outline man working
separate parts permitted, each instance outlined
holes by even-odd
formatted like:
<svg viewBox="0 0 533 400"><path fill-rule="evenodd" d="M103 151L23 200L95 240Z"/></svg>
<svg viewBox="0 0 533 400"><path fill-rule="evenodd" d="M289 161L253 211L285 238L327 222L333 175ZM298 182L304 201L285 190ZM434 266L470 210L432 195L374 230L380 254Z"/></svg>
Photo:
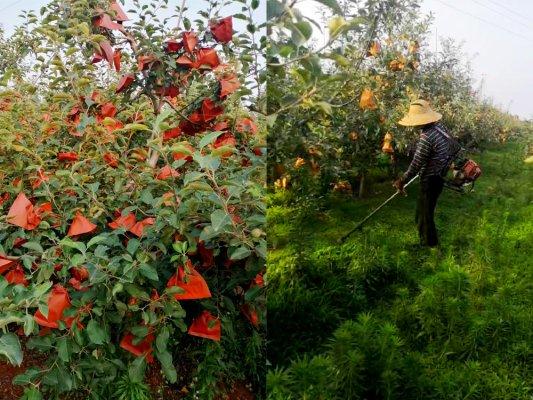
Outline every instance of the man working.
<svg viewBox="0 0 533 400"><path fill-rule="evenodd" d="M406 173L392 184L399 190L403 192L405 183L417 175L420 174L420 192L417 206L416 217L421 245L433 247L438 245L438 238L434 220L434 214L438 198L442 191L444 184L444 178L447 173L452 161L452 155L458 150L455 143L447 138L448 134L442 124L438 123L442 115L432 110L427 101L423 100L417 100L411 103L408 114L398 122L401 126L420 127L421 131L414 157Z"/></svg>

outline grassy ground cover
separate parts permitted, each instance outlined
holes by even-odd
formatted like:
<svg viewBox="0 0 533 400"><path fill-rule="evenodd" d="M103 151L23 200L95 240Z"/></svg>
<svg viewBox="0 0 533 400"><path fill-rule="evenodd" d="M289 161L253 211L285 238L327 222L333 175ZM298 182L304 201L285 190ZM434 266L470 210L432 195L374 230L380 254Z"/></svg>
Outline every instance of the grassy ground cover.
<svg viewBox="0 0 533 400"><path fill-rule="evenodd" d="M286 202L291 192L278 192L270 196L268 221L270 250L268 257L269 290L268 301L269 323L269 360L273 365L268 376L270 399L531 399L533 376L531 369L533 356L532 277L533 209L532 166L523 162L525 155L523 144L514 143L491 149L475 157L485 170L473 193L462 195L449 191L443 192L437 210L437 223L442 243L439 249L419 249L414 214L418 183L411 187L407 198L398 198L341 246L335 241L392 192L389 181L374 186L375 194L365 200L334 196L328 200L328 209L320 212L301 212Z"/></svg>

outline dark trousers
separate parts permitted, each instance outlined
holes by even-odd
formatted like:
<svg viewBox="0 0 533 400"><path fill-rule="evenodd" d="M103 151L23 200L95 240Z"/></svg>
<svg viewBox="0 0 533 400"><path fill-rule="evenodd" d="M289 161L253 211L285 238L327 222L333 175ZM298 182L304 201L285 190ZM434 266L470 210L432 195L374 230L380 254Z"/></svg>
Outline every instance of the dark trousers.
<svg viewBox="0 0 533 400"><path fill-rule="evenodd" d="M439 176L424 177L421 183L416 214L416 222L418 226L420 240L420 244L424 246L428 246L432 247L438 245L438 238L437 231L435 226L434 217L435 210L438 198L443 190L444 182L443 178Z"/></svg>

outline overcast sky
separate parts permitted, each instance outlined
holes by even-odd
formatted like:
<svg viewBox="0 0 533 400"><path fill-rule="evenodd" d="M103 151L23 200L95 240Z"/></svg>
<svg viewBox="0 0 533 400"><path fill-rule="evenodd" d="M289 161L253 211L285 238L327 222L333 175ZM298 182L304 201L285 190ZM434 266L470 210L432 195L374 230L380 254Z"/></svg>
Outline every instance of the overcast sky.
<svg viewBox="0 0 533 400"><path fill-rule="evenodd" d="M422 11L434 13L434 23L430 49L435 50L435 35L455 38L464 42L464 50L471 55L475 77L479 80L483 79L483 91L505 110L509 107L509 111L524 118L533 118L533 0L423 0Z"/></svg>
<svg viewBox="0 0 533 400"><path fill-rule="evenodd" d="M20 13L21 10L28 10L33 9L38 11L41 7L49 2L49 0L0 0L0 22L8 32L10 31L17 22L17 17ZM204 7L206 3L202 0L188 0L187 5L190 11L188 14L190 17L191 13L195 13ZM174 0L169 0L169 11L165 11L171 15L176 5L180 5L182 1ZM127 0L123 7L125 11L132 4L132 0ZM233 12L239 12L235 11L235 7L231 7ZM143 3L149 4L150 0ZM241 8L237 8L238 11Z"/></svg>
<svg viewBox="0 0 533 400"><path fill-rule="evenodd" d="M0 25L5 29L7 34L12 33L14 26L22 21L17 17L22 10L39 10L43 5L47 4L50 0L0 0ZM189 10L186 14L191 20L196 17L199 10L205 9L207 4L205 0L187 0L186 3ZM254 14L255 23L265 22L266 18L266 0L260 0L263 6L256 10ZM236 3L223 8L221 13L223 16L235 14L241 12L242 4L235 2ZM175 7L181 4L181 0L169 0L168 5L168 10L162 11L160 15L161 18L174 14ZM243 21L235 19L234 26L236 30L240 30L244 29L244 25ZM126 0L125 4L123 7L126 12L131 5L133 0ZM155 1L144 0L140 2L148 4Z"/></svg>
<svg viewBox="0 0 533 400"><path fill-rule="evenodd" d="M427 13L432 12L434 16L434 23L428 44L433 51L437 47L439 37L450 37L464 42L464 49L471 58L475 78L479 81L483 80L483 93L494 100L500 107L524 118L533 118L533 0L423 0L422 12ZM21 9L38 8L48 0L0 0L0 23L10 32ZM191 13L195 13L206 4L201 0L188 0ZM312 15L316 2L312 0L302 0L300 7ZM233 5L225 10L229 14L239 11L240 5ZM262 10L257 15L264 20L266 0L262 0ZM170 0L169 4L179 4L179 0Z"/></svg>

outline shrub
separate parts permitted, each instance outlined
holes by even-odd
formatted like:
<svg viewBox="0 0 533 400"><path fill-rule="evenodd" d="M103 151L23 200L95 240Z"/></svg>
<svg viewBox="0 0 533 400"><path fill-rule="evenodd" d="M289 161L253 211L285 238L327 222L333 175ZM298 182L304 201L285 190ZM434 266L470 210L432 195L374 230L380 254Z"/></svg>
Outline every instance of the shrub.
<svg viewBox="0 0 533 400"><path fill-rule="evenodd" d="M176 383L179 375L196 375L197 382L190 394L211 400L222 385L238 379L253 383L259 395L263 386L264 348L263 280L265 249L263 190L264 121L244 108L244 100L257 101L245 84L247 74L255 72L252 55L260 50L253 37L256 27L251 15L259 3L243 4L250 32L233 37L232 18L221 18L213 1L194 30L181 9L178 30L169 30L157 16L155 5L137 9L138 19L129 26L123 23L128 17L117 2L78 0L65 5L55 0L41 9L41 17L27 13L33 68L41 77L34 81L32 71L16 71L0 96L0 263L1 329L29 337L25 350L48 353L46 366L30 369L16 379L16 383L34 386L51 398L67 392L82 393L94 399L144 394L143 378L147 364L159 366L168 382ZM17 339L6 352L19 364L21 351ZM175 370L182 358L189 363Z"/></svg>

